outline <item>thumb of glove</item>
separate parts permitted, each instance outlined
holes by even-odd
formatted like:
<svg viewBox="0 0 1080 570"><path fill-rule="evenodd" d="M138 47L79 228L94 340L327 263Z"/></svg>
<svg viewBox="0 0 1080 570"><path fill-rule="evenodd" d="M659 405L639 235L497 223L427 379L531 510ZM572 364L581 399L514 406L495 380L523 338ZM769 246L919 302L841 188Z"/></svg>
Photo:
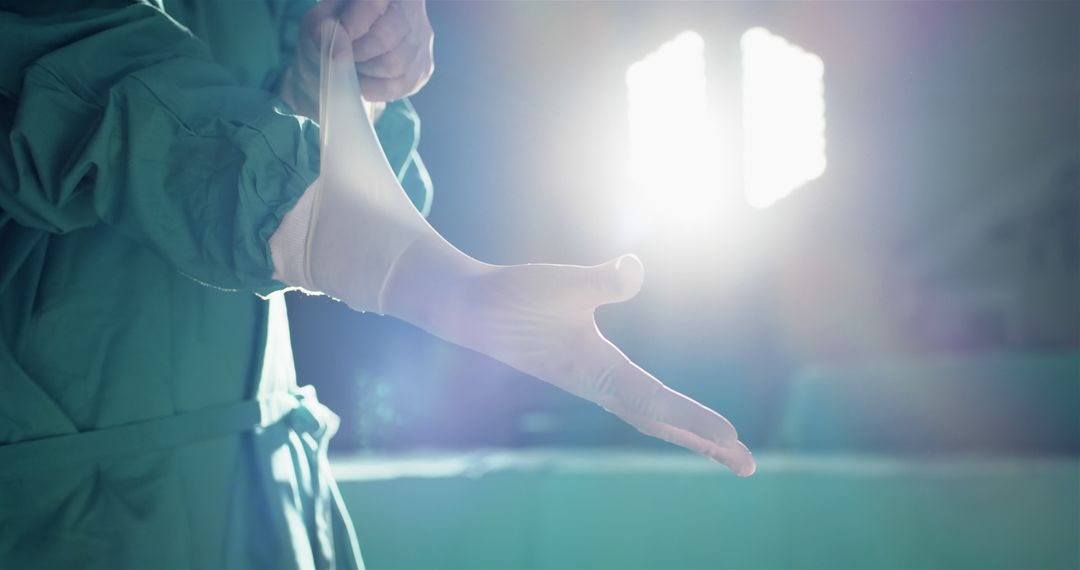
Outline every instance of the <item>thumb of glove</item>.
<svg viewBox="0 0 1080 570"><path fill-rule="evenodd" d="M596 285L599 304L616 303L630 300L638 294L643 286L644 276L644 267L637 255L627 254L598 266Z"/></svg>

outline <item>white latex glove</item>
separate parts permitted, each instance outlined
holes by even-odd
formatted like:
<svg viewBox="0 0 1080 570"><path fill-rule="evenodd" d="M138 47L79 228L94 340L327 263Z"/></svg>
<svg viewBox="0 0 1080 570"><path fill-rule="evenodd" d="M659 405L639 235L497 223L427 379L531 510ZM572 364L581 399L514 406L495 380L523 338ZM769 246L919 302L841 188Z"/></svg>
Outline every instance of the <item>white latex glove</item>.
<svg viewBox="0 0 1080 570"><path fill-rule="evenodd" d="M539 264L498 266L480 263L447 243L415 210L387 164L372 127L359 103L359 85L350 59L335 38L347 36L339 27L323 36L331 39L324 49L321 105L323 143L321 176L282 223L270 242L279 281L339 298L357 310L370 310L400 318L444 339L482 353L604 407L645 434L655 436L720 462L742 477L754 473L756 463L730 423L716 412L669 388L629 360L599 332L593 316L596 306L627 300L639 292L644 271L638 258L629 255L595 267Z"/></svg>

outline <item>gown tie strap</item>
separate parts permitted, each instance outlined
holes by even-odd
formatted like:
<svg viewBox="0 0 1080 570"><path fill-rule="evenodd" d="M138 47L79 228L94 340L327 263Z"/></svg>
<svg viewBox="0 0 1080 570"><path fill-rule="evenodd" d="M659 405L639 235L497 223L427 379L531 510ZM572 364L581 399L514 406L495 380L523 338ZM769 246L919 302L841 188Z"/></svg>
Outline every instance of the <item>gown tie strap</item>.
<svg viewBox="0 0 1080 570"><path fill-rule="evenodd" d="M188 444L252 430L262 430L282 422L296 432L311 434L317 440L323 440L337 430L338 418L315 399L313 390L304 387L294 391L274 393L258 398L227 403L187 412L103 428L0 445L0 480L37 471L62 469L74 463L118 458L162 451Z"/></svg>

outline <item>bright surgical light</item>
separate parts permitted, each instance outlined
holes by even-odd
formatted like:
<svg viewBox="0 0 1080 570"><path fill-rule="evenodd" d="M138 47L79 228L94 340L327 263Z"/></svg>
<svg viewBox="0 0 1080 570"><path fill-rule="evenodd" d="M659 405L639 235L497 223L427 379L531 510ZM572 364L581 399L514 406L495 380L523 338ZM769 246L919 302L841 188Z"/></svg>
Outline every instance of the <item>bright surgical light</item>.
<svg viewBox="0 0 1080 570"><path fill-rule="evenodd" d="M664 221L666 227L694 225L703 217L702 200L708 197L715 178L708 165L717 162L709 153L714 146L708 128L704 50L704 39L693 31L684 31L629 67L626 73L628 94L630 167L637 217L648 219L647 225ZM638 219L639 225L646 220Z"/></svg>
<svg viewBox="0 0 1080 570"><path fill-rule="evenodd" d="M821 176L826 169L823 64L821 58L757 26L745 32L741 38L744 142L743 149L745 191L747 200L753 207L764 208L783 198L802 185Z"/></svg>

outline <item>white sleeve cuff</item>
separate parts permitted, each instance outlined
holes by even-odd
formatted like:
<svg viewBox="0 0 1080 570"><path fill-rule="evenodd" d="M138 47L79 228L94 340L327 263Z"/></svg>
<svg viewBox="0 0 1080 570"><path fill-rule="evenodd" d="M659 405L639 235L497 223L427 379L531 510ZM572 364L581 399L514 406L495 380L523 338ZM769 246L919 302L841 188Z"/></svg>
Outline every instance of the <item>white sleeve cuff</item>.
<svg viewBox="0 0 1080 570"><path fill-rule="evenodd" d="M284 216L276 231L272 234L269 243L274 270L272 278L292 287L297 287L314 292L314 287L308 280L305 264L307 241L317 181L306 189L292 209Z"/></svg>

